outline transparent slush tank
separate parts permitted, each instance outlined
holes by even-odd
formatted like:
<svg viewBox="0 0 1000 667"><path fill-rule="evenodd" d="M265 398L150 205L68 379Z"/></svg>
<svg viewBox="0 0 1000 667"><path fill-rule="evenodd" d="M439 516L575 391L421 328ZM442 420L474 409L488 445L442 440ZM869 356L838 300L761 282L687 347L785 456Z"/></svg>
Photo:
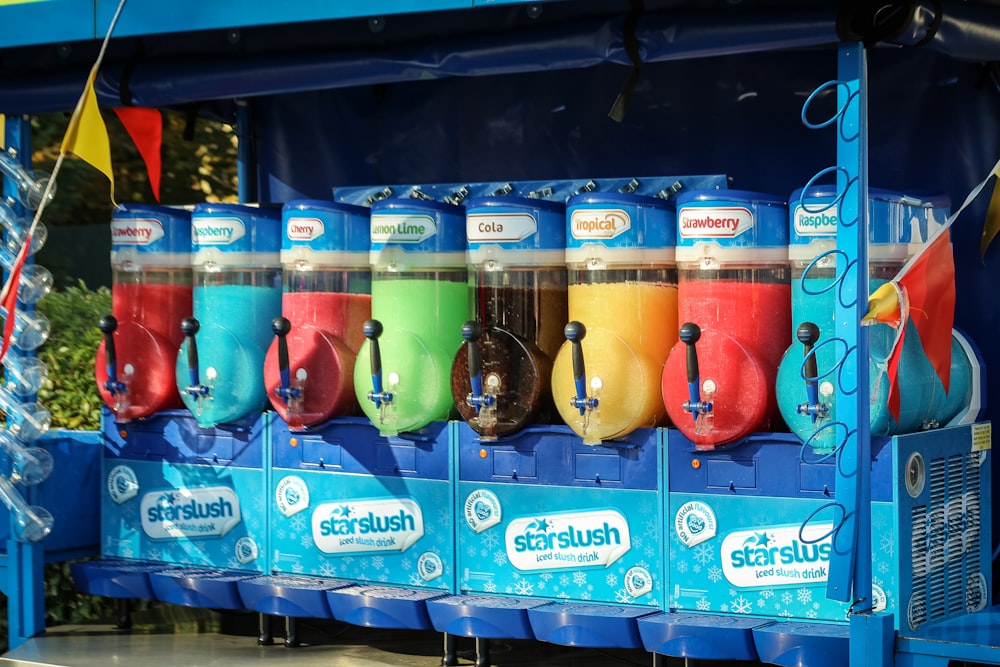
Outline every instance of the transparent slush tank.
<svg viewBox="0 0 1000 667"><path fill-rule="evenodd" d="M359 350L354 373L355 391L363 411L382 434L389 435L420 429L434 421L446 420L452 415L454 406L450 386L451 362L461 342L460 328L471 316L471 293L465 260L464 215L460 207L423 200L387 199L372 205L372 271L371 298L372 320L378 323L364 329L370 334Z"/></svg>
<svg viewBox="0 0 1000 667"><path fill-rule="evenodd" d="M551 395L551 364L563 340L563 329L567 320L567 278L565 266L565 205L561 202L518 196L489 196L466 200L466 234L469 247L469 269L474 301L474 317L461 329L465 342L456 355L452 368L451 385L454 402L461 416L485 441L508 435L534 423L554 423L559 421Z"/></svg>

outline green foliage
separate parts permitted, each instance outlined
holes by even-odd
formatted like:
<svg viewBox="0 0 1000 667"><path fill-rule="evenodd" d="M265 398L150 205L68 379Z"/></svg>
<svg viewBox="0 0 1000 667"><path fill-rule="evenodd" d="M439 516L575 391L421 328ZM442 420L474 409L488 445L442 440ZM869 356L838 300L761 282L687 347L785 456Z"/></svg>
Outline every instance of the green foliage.
<svg viewBox="0 0 1000 667"><path fill-rule="evenodd" d="M48 379L38 395L38 401L51 412L53 427L81 430L97 430L100 426L100 409L103 404L96 385L94 373L94 357L102 335L96 325L101 317L111 312L111 292L106 286L91 291L81 281L78 285L50 293L38 303L37 309L49 319L52 332L48 341L38 350L37 356L48 368Z"/></svg>

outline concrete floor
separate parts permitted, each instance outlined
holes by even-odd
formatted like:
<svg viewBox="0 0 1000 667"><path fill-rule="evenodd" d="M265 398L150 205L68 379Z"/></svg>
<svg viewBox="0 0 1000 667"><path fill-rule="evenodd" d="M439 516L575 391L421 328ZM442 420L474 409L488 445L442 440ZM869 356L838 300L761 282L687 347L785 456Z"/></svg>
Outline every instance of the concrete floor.
<svg viewBox="0 0 1000 667"><path fill-rule="evenodd" d="M65 667L151 666L164 667L243 667L254 664L286 664L298 667L361 667L394 666L437 667L442 664L444 648L443 635L434 632L370 629L332 621L298 620L297 630L301 645L297 648L285 648L281 624L274 618L275 645L259 647L256 634L246 625L232 634L226 632L157 634L119 631L110 626L62 626L48 629L45 636L34 638L0 657L0 667L20 667L47 665ZM490 663L499 667L537 666L556 667L647 667L653 664L653 656L645 651L567 647L526 640L490 640ZM474 665L476 660L474 639L455 638L457 665ZM663 658L662 665L684 663Z"/></svg>

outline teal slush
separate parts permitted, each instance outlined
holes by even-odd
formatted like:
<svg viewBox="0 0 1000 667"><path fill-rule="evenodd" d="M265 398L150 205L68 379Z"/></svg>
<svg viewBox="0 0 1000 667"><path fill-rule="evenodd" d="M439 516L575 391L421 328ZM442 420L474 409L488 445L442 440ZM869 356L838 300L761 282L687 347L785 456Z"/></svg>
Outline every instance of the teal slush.
<svg viewBox="0 0 1000 667"><path fill-rule="evenodd" d="M471 292L465 269L443 272L423 272L372 276L372 318L381 322L384 328L379 343L384 391L394 395L389 404L379 408L367 395L373 389L371 369L370 341L366 340L358 354L354 374L355 391L362 409L376 427L385 435L417 430L434 421L448 419L453 407L450 379L452 361L462 342L461 327L471 317Z"/></svg>
<svg viewBox="0 0 1000 667"><path fill-rule="evenodd" d="M193 291L194 317L201 323L196 338L199 363L200 382L210 387L209 395L196 400L185 391L189 377L187 362L187 341L181 346L176 368L179 389L185 404L195 417L199 426L208 427L235 421L263 410L267 403L263 372L264 357L273 337L270 321L281 314L281 286L214 285L195 287Z"/></svg>

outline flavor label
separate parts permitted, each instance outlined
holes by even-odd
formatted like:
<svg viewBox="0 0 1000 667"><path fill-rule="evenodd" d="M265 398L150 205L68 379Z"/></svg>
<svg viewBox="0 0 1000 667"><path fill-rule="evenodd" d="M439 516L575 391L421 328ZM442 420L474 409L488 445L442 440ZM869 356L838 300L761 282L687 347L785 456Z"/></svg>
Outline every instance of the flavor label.
<svg viewBox="0 0 1000 667"><path fill-rule="evenodd" d="M631 218L626 210L616 209L581 208L573 210L570 220L570 234L575 239L610 239L618 236L631 229Z"/></svg>
<svg viewBox="0 0 1000 667"><path fill-rule="evenodd" d="M483 214L473 213L466 216L466 233L468 242L515 242L523 240L537 233L537 221L532 215L525 213L517 213Z"/></svg>
<svg viewBox="0 0 1000 667"><path fill-rule="evenodd" d="M464 513L467 524L471 527L474 532L479 533L498 524L502 519L502 513L499 500L495 494L488 490L479 489L470 493L464 504Z"/></svg>
<svg viewBox="0 0 1000 667"><path fill-rule="evenodd" d="M286 235L288 239L296 241L312 241L324 235L325 229L323 221L317 218L291 217L286 221Z"/></svg>
<svg viewBox="0 0 1000 667"><path fill-rule="evenodd" d="M164 237L163 225L159 220L153 219L137 218L133 219L111 219L111 231L112 245L133 245L140 246L149 245Z"/></svg>
<svg viewBox="0 0 1000 667"><path fill-rule="evenodd" d="M414 244L419 243L435 235L437 231L434 219L429 216L415 215L383 215L372 216L370 231L370 238L372 243L401 243Z"/></svg>
<svg viewBox="0 0 1000 667"><path fill-rule="evenodd" d="M224 536L241 522L240 500L232 488L224 486L171 489L147 493L141 498L140 511L142 529L151 539L170 539Z"/></svg>
<svg viewBox="0 0 1000 667"><path fill-rule="evenodd" d="M275 498L278 509L284 516L289 517L308 508L309 504L309 491L305 482L297 476L288 476L281 479L277 486Z"/></svg>
<svg viewBox="0 0 1000 667"><path fill-rule="evenodd" d="M732 238L740 235L754 228L754 218L752 213L749 209L742 207L688 207L679 209L677 216L679 233L681 238Z"/></svg>
<svg viewBox="0 0 1000 667"><path fill-rule="evenodd" d="M134 471L129 467L125 465L117 465L108 473L107 480L107 488L109 495L114 503L121 504L133 498L138 494L139 488L138 480Z"/></svg>
<svg viewBox="0 0 1000 667"><path fill-rule="evenodd" d="M508 559L515 568L524 571L589 567L605 567L613 563L629 551L631 543L628 522L623 514L613 508L557 514L537 514L512 520L505 531L505 542Z"/></svg>
<svg viewBox="0 0 1000 667"><path fill-rule="evenodd" d="M201 217L192 219L192 231L194 243L199 246L228 245L245 236L246 230L244 222L237 218L207 217Z"/></svg>
<svg viewBox="0 0 1000 667"><path fill-rule="evenodd" d="M682 543L688 547L692 547L705 541L715 536L717 531L717 521L713 510L705 503L697 501L691 501L682 505L675 514L674 524L675 532Z"/></svg>
<svg viewBox="0 0 1000 667"><path fill-rule="evenodd" d="M424 524L421 508L413 499L389 497L375 499L325 503L317 506L312 515L311 525L313 541L323 553L337 555L362 552L401 552L409 548L424 535Z"/></svg>
<svg viewBox="0 0 1000 667"><path fill-rule="evenodd" d="M794 231L800 236L833 236L837 234L838 220L836 213L836 206L814 205L809 209L800 205L795 208L792 218Z"/></svg>

